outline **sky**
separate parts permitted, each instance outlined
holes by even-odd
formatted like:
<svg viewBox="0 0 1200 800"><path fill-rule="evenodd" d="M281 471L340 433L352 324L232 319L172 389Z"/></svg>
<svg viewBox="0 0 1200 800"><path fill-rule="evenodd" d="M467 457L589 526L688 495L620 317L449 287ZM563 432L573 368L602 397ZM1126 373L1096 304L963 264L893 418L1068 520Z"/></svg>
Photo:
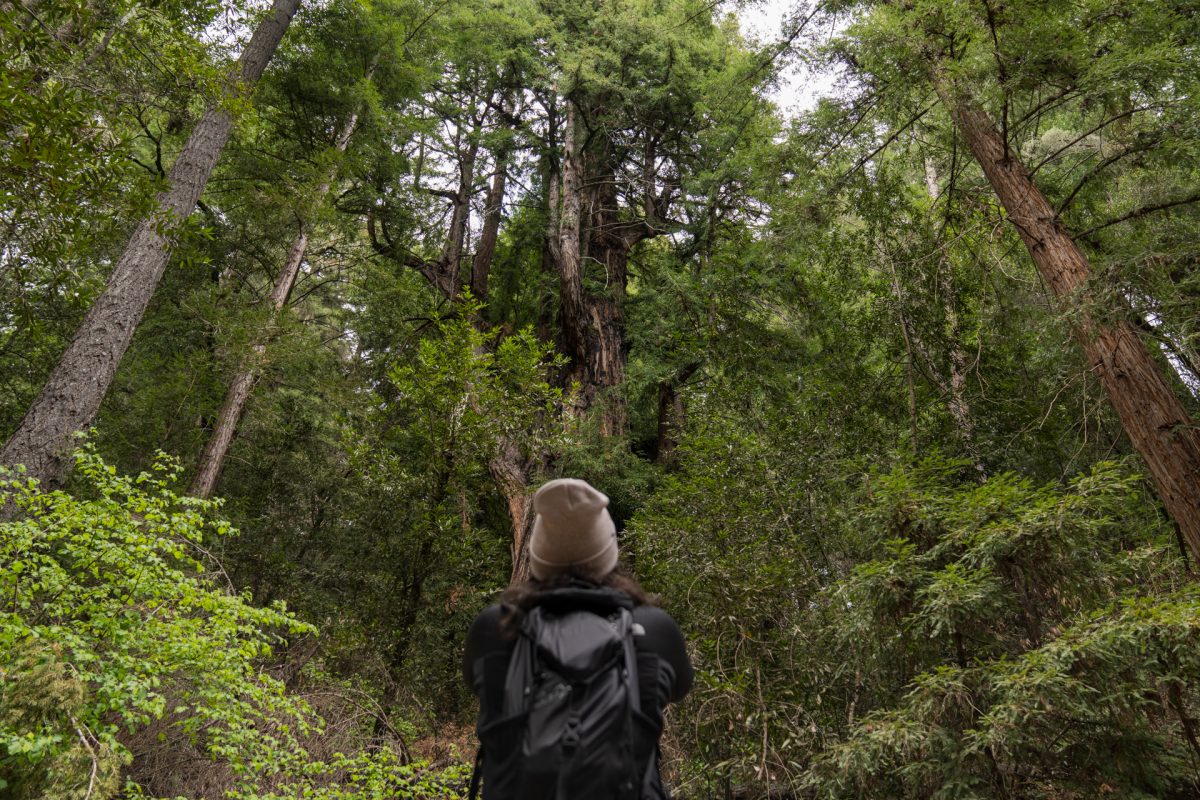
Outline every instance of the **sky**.
<svg viewBox="0 0 1200 800"><path fill-rule="evenodd" d="M814 108L821 97L832 95L835 76L827 73L814 73L794 61L783 70L779 88L770 95L786 116L792 117L801 112ZM785 16L803 0L762 0L764 1L733 9L744 32L763 42L780 39Z"/></svg>

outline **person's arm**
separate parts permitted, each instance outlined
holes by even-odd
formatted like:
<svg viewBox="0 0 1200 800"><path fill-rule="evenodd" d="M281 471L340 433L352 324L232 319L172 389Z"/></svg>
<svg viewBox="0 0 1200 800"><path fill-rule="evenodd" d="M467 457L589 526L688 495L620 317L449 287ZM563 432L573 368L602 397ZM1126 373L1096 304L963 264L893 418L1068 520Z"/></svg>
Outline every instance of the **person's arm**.
<svg viewBox="0 0 1200 800"><path fill-rule="evenodd" d="M463 678L469 688L475 691L474 674L474 666L477 659L490 651L505 647L500 631L500 606L495 604L486 608L477 615L468 632L464 647L461 667Z"/></svg>
<svg viewBox="0 0 1200 800"><path fill-rule="evenodd" d="M679 702L692 688L694 677L693 668L688 655L684 638L676 622L664 610L650 606L640 606L634 610L634 621L642 626L645 631L644 636L638 637L643 648L658 655L661 660L671 667L674 677L669 698L669 702Z"/></svg>

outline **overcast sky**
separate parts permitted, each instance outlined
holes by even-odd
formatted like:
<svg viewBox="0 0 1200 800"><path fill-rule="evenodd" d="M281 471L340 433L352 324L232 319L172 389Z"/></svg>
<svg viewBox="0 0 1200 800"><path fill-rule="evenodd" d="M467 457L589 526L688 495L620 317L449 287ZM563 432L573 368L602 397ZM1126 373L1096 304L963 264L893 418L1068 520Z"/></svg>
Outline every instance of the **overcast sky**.
<svg viewBox="0 0 1200 800"><path fill-rule="evenodd" d="M833 93L834 76L830 74L815 74L794 62L782 72L780 88L772 96L787 117L814 107L819 98ZM781 38L784 17L802 0L765 0L751 5L745 5L735 11L743 31L763 43Z"/></svg>

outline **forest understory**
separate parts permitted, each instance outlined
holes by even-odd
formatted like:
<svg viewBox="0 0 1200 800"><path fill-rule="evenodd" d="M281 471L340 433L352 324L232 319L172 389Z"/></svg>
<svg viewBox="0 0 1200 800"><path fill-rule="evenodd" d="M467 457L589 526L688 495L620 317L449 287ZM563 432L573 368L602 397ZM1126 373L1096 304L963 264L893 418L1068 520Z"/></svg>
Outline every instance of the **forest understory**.
<svg viewBox="0 0 1200 800"><path fill-rule="evenodd" d="M624 565L682 626L697 673L694 692L666 715L663 776L679 800L1200 798L1200 7L1187 0L794 0L774 33L746 33L757 5L670 0L0 0L0 797L25 800L465 798L475 754L475 699L459 670L472 618L511 582L527 578L533 490L552 477L581 477L610 496Z"/></svg>

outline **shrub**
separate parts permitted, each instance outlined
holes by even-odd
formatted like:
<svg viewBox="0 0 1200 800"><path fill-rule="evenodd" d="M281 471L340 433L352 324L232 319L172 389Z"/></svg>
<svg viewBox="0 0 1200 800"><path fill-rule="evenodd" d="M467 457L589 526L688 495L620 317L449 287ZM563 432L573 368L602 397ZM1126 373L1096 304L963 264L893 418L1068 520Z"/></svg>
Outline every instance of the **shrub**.
<svg viewBox="0 0 1200 800"><path fill-rule="evenodd" d="M311 757L305 743L322 734L322 719L265 671L266 660L284 636L316 632L279 605L259 609L234 590L208 549L235 532L216 515L220 503L181 496L171 490L181 467L161 454L151 470L134 477L121 476L88 446L75 455L87 497L44 491L18 473L0 474L0 491L13 505L0 528L0 666L0 795L16 799L103 800L124 791L129 797L143 794L132 782L122 788L123 769L133 758L129 745L140 733L169 728L172 738L185 740L223 775L222 788L236 798L453 797L462 770L433 771L421 764L402 764L390 749L318 760Z"/></svg>

